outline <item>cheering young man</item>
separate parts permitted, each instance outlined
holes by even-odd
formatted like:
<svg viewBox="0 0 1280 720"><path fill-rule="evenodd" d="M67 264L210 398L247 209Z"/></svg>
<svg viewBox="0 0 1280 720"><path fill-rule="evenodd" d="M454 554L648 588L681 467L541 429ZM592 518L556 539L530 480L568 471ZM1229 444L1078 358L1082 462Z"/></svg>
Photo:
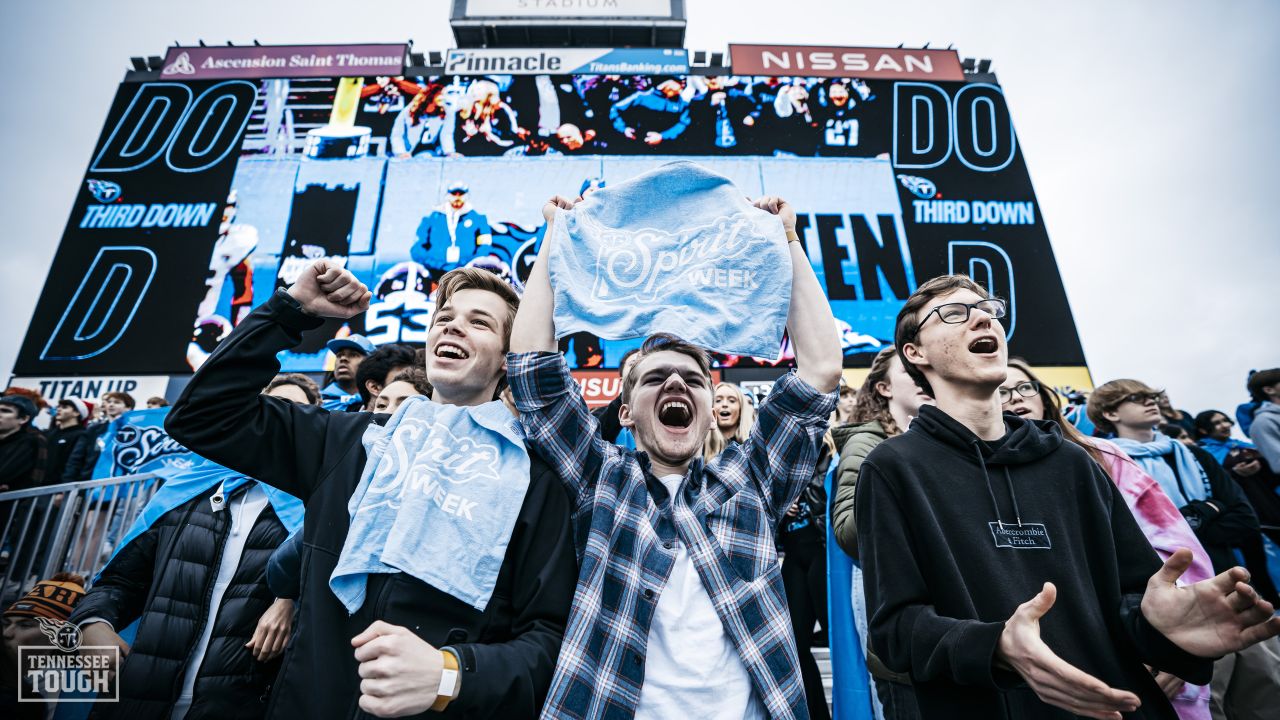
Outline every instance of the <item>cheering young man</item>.
<svg viewBox="0 0 1280 720"><path fill-rule="evenodd" d="M623 382L620 423L635 433L636 453L604 441L556 345L547 249L541 253L530 277L513 334L507 371L529 442L555 467L571 498L581 570L570 620L543 716L553 718L777 718L808 717L799 664L774 544L777 524L811 478L826 420L835 404L842 357L834 320L795 231L795 212L779 198L764 198L755 205L779 216L788 235L793 281L787 324L797 363L797 372L782 377L762 404L750 437L705 465L700 455L712 422L712 384L706 351L668 335L655 335L644 342ZM571 209L569 201L556 197L543 210L550 226L558 208Z"/></svg>
<svg viewBox="0 0 1280 720"><path fill-rule="evenodd" d="M1246 583L1247 572L1238 567L1191 586L1175 585L1193 558L1189 549L1178 550L1162 565L1114 485L1081 447L1064 441L1057 426L1002 414L998 389L1008 373L1003 304L966 276L952 275L931 279L910 296L898 316L894 339L905 368L937 404L923 407L907 433L880 443L862 464L855 508L869 606L871 647L890 669L910 674L923 718L1122 718L1178 718L1152 675L1161 670L1198 685L1209 682L1213 658L1280 633L1280 620Z"/></svg>
<svg viewBox="0 0 1280 720"><path fill-rule="evenodd" d="M532 456L514 466L502 462L511 446L490 444L491 434L466 418L481 418L500 431L516 422L495 396L504 376L507 342L519 298L493 274L470 267L443 276L428 337L426 362L433 389L431 402L411 399L392 417L362 413L331 413L258 394L278 370L277 352L294 346L326 317L348 318L366 310L371 294L348 270L320 259L307 268L288 291L281 290L239 324L192 379L165 424L173 437L203 456L295 495L306 505L301 561L303 579L296 627L268 708L269 718L355 718L365 712L386 718L446 709L460 717L534 718L545 697L572 597L575 569L566 498L550 469ZM476 487L521 488L518 494L477 494ZM461 587L471 580L485 591L462 595L442 589ZM408 448L399 429L432 445ZM406 423L414 409L434 414L427 422ZM453 541L461 534L479 533L470 545ZM509 518L510 525L492 525L498 515ZM505 531L499 536L483 532L494 527ZM384 422L398 431L381 434ZM410 461L396 467L397 455Z"/></svg>

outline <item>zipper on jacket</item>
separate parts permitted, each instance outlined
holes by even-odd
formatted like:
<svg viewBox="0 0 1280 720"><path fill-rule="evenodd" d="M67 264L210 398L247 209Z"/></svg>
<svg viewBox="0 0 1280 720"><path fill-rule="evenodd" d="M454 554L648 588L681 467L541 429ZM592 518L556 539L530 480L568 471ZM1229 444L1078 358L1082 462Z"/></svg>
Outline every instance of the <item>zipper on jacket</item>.
<svg viewBox="0 0 1280 720"><path fill-rule="evenodd" d="M204 623L200 623L196 626L193 641L189 647L185 660L181 666L170 695L170 706L176 703L187 668L206 623L216 621L216 610L209 607L212 600L213 588L216 581L217 567L215 566L209 575L205 590L205 596L201 606L204 611ZM225 531L218 532L215 541L215 551L214 556L220 562L231 527L230 515L225 515L226 524ZM219 516L226 513L210 513L216 526L221 524L222 520ZM195 705L195 688L193 684L193 695L188 710ZM207 651L201 661L201 669L208 656ZM224 505L229 508L232 502L228 497ZM197 684L200 676L200 667L195 674Z"/></svg>

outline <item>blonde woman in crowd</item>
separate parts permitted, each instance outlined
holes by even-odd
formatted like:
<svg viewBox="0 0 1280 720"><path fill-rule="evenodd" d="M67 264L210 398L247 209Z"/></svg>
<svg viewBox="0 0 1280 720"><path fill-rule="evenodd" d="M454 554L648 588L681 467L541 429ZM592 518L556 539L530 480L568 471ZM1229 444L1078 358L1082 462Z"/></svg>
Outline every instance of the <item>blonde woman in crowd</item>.
<svg viewBox="0 0 1280 720"><path fill-rule="evenodd" d="M713 411L715 423L704 445L704 457L708 460L720 454L729 443L741 443L746 440L754 422L754 408L737 385L733 383L721 382L714 387Z"/></svg>

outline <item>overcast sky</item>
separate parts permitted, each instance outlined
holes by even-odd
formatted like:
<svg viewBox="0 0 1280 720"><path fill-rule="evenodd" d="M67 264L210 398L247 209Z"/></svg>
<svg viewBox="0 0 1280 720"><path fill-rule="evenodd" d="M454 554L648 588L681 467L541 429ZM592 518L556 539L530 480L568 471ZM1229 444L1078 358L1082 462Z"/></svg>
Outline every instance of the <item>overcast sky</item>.
<svg viewBox="0 0 1280 720"><path fill-rule="evenodd" d="M990 58L1006 95L1095 381L1128 376L1167 388L1176 405L1188 410L1230 409L1244 398L1245 374L1251 368L1280 366L1280 321L1275 318L1280 249L1271 184L1280 156L1280 102L1275 74L1280 66L1280 3L1267 0L1203 2L1017 1L687 0L689 49L723 50L729 42L956 47L963 56ZM160 55L174 42L279 44L414 41L418 50L451 48L448 0L369 2L255 0L82 2L5 2L0 10L0 54L11 94L0 106L0 156L5 160L0 212L6 220L0 288L0 373L11 368L102 124L131 55Z"/></svg>

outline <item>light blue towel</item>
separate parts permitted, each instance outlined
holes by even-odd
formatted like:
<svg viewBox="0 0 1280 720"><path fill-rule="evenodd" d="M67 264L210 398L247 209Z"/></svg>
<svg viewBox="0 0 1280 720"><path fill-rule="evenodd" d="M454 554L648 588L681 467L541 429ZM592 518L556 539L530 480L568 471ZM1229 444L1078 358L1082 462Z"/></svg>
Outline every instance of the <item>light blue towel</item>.
<svg viewBox="0 0 1280 720"><path fill-rule="evenodd" d="M555 295L555 322L557 338L582 330L612 341L669 332L709 350L777 359L790 301L792 268L784 231L779 218L751 206L730 180L691 162L681 160L593 193L571 211L558 211L553 229L549 270Z"/></svg>
<svg viewBox="0 0 1280 720"><path fill-rule="evenodd" d="M351 524L339 560L330 578L330 588L351 614L364 604L368 574L404 572L483 611L489 601L529 484L529 459L517 421L500 400L469 407L437 404L421 396L406 399L385 427L371 424L362 439L368 456L360 482L349 501Z"/></svg>

